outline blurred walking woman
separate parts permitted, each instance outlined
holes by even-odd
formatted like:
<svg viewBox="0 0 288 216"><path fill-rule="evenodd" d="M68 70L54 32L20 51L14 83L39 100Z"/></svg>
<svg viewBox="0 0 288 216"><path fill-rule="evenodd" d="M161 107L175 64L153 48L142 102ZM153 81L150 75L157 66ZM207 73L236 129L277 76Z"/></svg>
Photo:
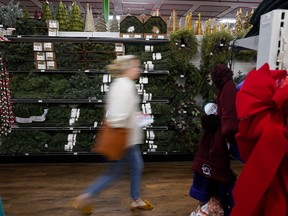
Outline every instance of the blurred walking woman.
<svg viewBox="0 0 288 216"><path fill-rule="evenodd" d="M74 208L79 209L84 214L88 215L92 213L92 207L89 198L101 192L104 188L117 179L121 175L126 164L128 164L130 168L130 194L132 201L130 207L131 210L140 209L150 210L154 206L146 200L142 200L140 196L140 185L143 166L143 159L138 144L143 142L142 128L137 125L137 116L139 113L139 98L135 86L134 80L138 79L140 75L140 61L136 56L130 55L125 56L120 56L111 64L107 66L108 71L116 77L111 84L107 96L106 113L106 120L109 125L116 128L129 128L128 146L123 159L111 162L107 171L85 190L83 194L75 198L72 204Z"/></svg>

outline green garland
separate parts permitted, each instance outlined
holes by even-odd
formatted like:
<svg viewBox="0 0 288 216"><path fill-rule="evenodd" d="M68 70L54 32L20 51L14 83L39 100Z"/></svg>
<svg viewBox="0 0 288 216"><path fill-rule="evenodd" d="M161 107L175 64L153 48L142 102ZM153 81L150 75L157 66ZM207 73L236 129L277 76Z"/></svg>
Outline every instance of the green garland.
<svg viewBox="0 0 288 216"><path fill-rule="evenodd" d="M139 19L135 16L126 16L122 22L120 24L120 33L129 33L128 30L129 27L134 26L134 32L132 33L143 33L144 26Z"/></svg>
<svg viewBox="0 0 288 216"><path fill-rule="evenodd" d="M159 30L159 34L166 34L167 32L167 24L161 17L157 16L153 16L149 18L144 24L144 33L154 33L153 31L153 27L157 27Z"/></svg>

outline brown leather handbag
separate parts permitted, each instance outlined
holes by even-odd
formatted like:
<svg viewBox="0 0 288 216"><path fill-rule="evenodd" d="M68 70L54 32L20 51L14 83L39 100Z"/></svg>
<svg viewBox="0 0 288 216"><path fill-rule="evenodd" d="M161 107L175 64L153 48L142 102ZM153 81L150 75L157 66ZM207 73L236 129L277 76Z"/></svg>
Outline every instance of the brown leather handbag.
<svg viewBox="0 0 288 216"><path fill-rule="evenodd" d="M109 125L105 120L99 131L97 132L92 151L100 154L107 158L109 160L119 160L123 158L127 144L128 144L128 137L129 129L127 128L114 128L110 126Z"/></svg>

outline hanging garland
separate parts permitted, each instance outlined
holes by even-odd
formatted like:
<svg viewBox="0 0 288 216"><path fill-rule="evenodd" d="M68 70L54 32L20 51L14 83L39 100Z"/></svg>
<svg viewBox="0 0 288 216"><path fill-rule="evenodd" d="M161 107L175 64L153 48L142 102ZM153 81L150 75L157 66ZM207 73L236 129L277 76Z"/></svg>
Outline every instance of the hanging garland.
<svg viewBox="0 0 288 216"><path fill-rule="evenodd" d="M10 80L9 73L7 72L5 63L1 58L0 61L0 136L6 135L11 132L11 127L13 126L14 122L14 117L12 109L12 105L10 99L11 99Z"/></svg>

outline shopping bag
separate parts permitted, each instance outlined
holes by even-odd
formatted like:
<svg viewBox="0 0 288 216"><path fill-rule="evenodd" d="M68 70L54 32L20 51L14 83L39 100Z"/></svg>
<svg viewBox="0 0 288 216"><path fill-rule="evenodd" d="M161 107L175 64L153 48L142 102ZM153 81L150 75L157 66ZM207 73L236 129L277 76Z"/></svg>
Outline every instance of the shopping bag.
<svg viewBox="0 0 288 216"><path fill-rule="evenodd" d="M109 160L119 160L123 158L125 151L125 147L127 146L128 142L128 135L129 129L127 128L116 128L112 127L106 122L104 122L98 132L97 132L95 140L92 149L92 151L100 154L107 158Z"/></svg>

